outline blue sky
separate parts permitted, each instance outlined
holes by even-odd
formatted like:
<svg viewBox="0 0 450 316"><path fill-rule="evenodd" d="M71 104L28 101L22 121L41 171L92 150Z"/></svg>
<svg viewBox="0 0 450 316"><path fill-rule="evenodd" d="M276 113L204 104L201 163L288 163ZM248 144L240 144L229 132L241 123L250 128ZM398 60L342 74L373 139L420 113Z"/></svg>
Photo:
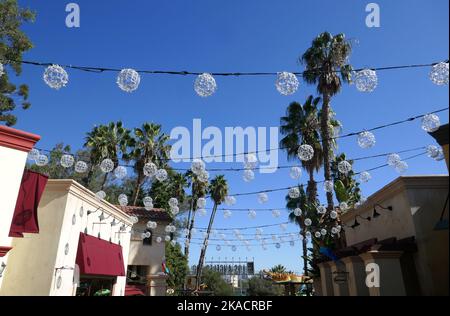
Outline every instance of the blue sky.
<svg viewBox="0 0 450 316"><path fill-rule="evenodd" d="M71 30L65 26L65 5L70 1L39 1L21 0L20 4L29 6L38 12L36 23L23 27L36 46L24 59L65 64L127 68L185 70L205 72L301 71L296 58L308 48L313 38L321 32L342 33L358 41L350 60L356 68L435 62L448 59L448 0L420 1L377 1L381 9L381 28L367 28L365 22L367 1L296 1L226 0L119 1L115 0L77 1L81 9L81 28ZM315 93L315 88L302 82L296 94L286 97L274 90L274 77L242 77L216 78L219 88L214 96L204 99L196 96L193 90L193 77L179 77L160 75L143 75L140 88L134 94L126 94L117 88L114 73L95 74L69 70L70 80L68 87L57 91L48 88L42 80L42 68L25 66L20 81L30 84L32 108L25 112L18 109L19 121L15 127L42 135L39 147L50 148L56 143L64 142L76 149L82 145L85 133L95 125L120 120L130 129L146 121L160 122L167 133L177 125L191 128L193 118L201 118L203 126L216 126L222 129L227 126L276 127L290 101L304 101L308 95ZM428 78L428 68L379 72L379 87L371 94L360 93L352 86L345 86L341 93L333 99L332 105L344 127L344 132L351 132L448 106L448 87L435 86ZM433 139L421 130L418 121L376 132L377 146L364 151L358 147L354 137L339 141L339 150L351 158L412 148L433 143ZM272 246L266 251L254 247L250 253L241 248L235 253L225 249L219 252L210 246L207 257L254 257L257 269L283 264L292 270L301 271L300 248L284 245L278 250ZM231 193L291 186L297 183L288 177L288 169L272 174L258 174L252 183L243 183L240 173L227 173ZM281 218L275 219L268 213L258 213L257 219L249 220L245 212L234 212L232 218L226 220L218 213L215 227L251 226L285 222L287 214L284 210ZM435 162L424 156L410 161L407 175L447 173L445 162ZM362 185L363 193L368 196L398 176L393 170L385 168L373 172L371 182ZM285 192L269 193L270 200L264 207L283 208ZM261 207L256 201L256 196L239 197L235 207L244 208ZM384 163L384 158L356 162L354 168L359 171ZM197 262L199 249L196 245L192 250L191 263ZM440 114L441 122L448 122L448 111ZM284 153L279 152L279 164L286 164ZM201 218L197 225L206 226L208 218ZM232 163L219 166L236 168L240 165ZM297 228L290 224L288 231L295 232ZM279 227L264 232L280 232Z"/></svg>

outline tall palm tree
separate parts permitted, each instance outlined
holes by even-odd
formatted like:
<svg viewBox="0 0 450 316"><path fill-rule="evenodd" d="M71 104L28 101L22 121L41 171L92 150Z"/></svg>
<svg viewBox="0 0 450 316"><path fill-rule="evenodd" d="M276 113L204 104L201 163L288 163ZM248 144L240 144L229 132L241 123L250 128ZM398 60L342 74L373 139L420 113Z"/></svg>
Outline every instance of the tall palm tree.
<svg viewBox="0 0 450 316"><path fill-rule="evenodd" d="M275 273L286 273L287 270L286 269L283 265L279 264L277 265L276 265L270 269L270 272Z"/></svg>
<svg viewBox="0 0 450 316"><path fill-rule="evenodd" d="M171 146L167 144L170 138L167 134L161 132L161 125L150 123L145 123L139 128L135 128L133 131L133 140L131 143L131 151L126 156L125 160L134 162L133 167L137 176L132 198L133 205L136 205L141 187L145 179L144 168L145 164L151 162L155 163L159 167L164 167L167 163L170 153Z"/></svg>
<svg viewBox="0 0 450 316"><path fill-rule="evenodd" d="M322 96L321 129L322 146L324 158L324 176L326 180L331 180L331 155L332 157L330 126L330 103L333 96L340 92L343 82L349 83L351 79L352 66L346 63L350 55L352 48L350 41L346 39L344 34L338 34L334 36L327 32L324 32L316 37L313 41L311 47L307 49L300 59L306 66L306 71L303 72L303 78L307 83L317 85L317 90ZM333 209L333 192L326 193L329 212Z"/></svg>
<svg viewBox="0 0 450 316"><path fill-rule="evenodd" d="M312 159L308 161L302 161L302 168L308 172L309 178L307 189L309 202L315 204L317 199L317 185L313 175L322 167L323 155L322 147L320 143L320 135L318 113L317 106L321 98L314 98L311 94L307 99L303 106L297 102L293 102L287 107L286 116L280 117L281 124L280 128L281 132L284 136L280 142L280 147L284 148L287 154L288 160L298 159L298 149L301 144L310 144L314 149L314 155Z"/></svg>
<svg viewBox="0 0 450 316"><path fill-rule="evenodd" d="M224 202L225 198L228 194L228 185L226 180L223 175L217 175L210 183L208 190L211 198L214 202L214 204L207 230L207 232L201 251L197 268L196 279L196 289L199 289L202 273L203 266L208 244L209 236L211 231L215 216L218 206Z"/></svg>
<svg viewBox="0 0 450 316"><path fill-rule="evenodd" d="M131 140L130 131L124 127L121 121L116 122L111 122L107 125L103 125L95 126L91 131L87 133L84 146L90 149L90 160L91 166L88 175L88 182L90 182L94 166L100 164L103 159L110 158L114 163L116 168L119 164L119 160L125 155ZM101 187L103 189L107 179L108 174L105 174Z"/></svg>
<svg viewBox="0 0 450 316"><path fill-rule="evenodd" d="M184 253L187 258L189 257L189 253L190 243L192 236L192 230L194 226L197 207L197 202L199 198L205 197L209 183L200 181L197 176L193 172L189 170L185 175L190 179L191 189L190 207L187 220L187 227L188 231L187 236L187 242L185 245Z"/></svg>

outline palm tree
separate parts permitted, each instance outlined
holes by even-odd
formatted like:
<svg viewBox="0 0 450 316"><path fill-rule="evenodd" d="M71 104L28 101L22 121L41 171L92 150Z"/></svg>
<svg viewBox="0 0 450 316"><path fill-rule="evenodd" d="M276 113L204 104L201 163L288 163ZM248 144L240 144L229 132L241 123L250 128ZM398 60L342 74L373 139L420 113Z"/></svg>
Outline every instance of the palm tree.
<svg viewBox="0 0 450 316"><path fill-rule="evenodd" d="M94 166L100 164L103 159L110 158L114 163L116 168L119 164L119 156L124 157L131 140L130 135L130 131L124 127L121 121L116 122L111 122L107 125L103 125L95 126L87 135L84 146L90 148L90 160L91 166L88 175L88 182L90 182ZM108 174L105 174L101 187L103 190L107 179Z"/></svg>
<svg viewBox="0 0 450 316"><path fill-rule="evenodd" d="M161 132L161 125L150 123L145 123L139 128L135 128L133 132L133 139L131 143L131 151L126 155L125 159L128 161L134 161L133 167L137 176L132 198L133 205L136 205L141 187L145 179L144 168L145 164L151 162L155 163L159 167L164 167L167 163L170 153L171 146L167 144L170 136Z"/></svg>
<svg viewBox="0 0 450 316"><path fill-rule="evenodd" d="M275 273L286 273L287 270L286 269L283 265L279 264L277 265L276 265L270 269L270 272Z"/></svg>
<svg viewBox="0 0 450 316"><path fill-rule="evenodd" d="M186 173L186 177L190 179L191 189L190 207L187 220L187 227L188 231L187 236L187 242L185 245L184 253L187 258L189 257L189 251L190 243L192 236L192 230L194 226L197 207L197 202L200 197L205 197L208 186L208 183L200 181L197 176L190 170Z"/></svg>
<svg viewBox="0 0 450 316"><path fill-rule="evenodd" d="M341 91L342 82L350 83L352 69L351 65L347 64L348 57L350 56L352 48L351 43L346 39L344 34L338 34L334 36L325 31L314 39L311 47L307 49L300 59L306 66L306 71L303 72L303 78L307 83L317 85L317 91L322 95L321 130L322 146L324 158L324 175L326 180L331 180L331 164L330 160L332 155L331 144L330 123L330 104L331 98ZM329 212L333 209L333 192L326 193Z"/></svg>
<svg viewBox="0 0 450 316"><path fill-rule="evenodd" d="M208 244L209 236L211 231L215 216L218 206L224 202L225 198L228 194L228 185L226 180L223 175L217 175L211 182L208 188L209 193L211 198L214 202L214 204L207 230L207 232L201 251L199 261L197 268L196 279L196 289L199 289L203 266L206 252Z"/></svg>
<svg viewBox="0 0 450 316"><path fill-rule="evenodd" d="M303 106L297 102L293 102L287 107L286 116L280 118L281 124L281 132L284 136L280 142L280 147L284 148L287 154L288 160L298 159L298 149L301 144L310 144L314 149L314 155L312 159L308 161L302 161L302 168L308 172L309 178L307 189L309 202L315 204L317 199L317 185L314 179L314 172L319 170L322 166L323 156L322 147L320 143L319 123L317 106L321 98L314 98L310 95Z"/></svg>

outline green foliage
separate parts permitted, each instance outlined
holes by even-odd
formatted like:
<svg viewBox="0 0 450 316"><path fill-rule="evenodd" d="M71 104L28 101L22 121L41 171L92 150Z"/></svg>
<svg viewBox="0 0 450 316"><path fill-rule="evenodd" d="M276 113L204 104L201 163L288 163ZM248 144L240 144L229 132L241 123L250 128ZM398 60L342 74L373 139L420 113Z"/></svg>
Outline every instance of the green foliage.
<svg viewBox="0 0 450 316"><path fill-rule="evenodd" d="M347 160L344 152L338 156L337 155L331 165L332 178L335 183L335 190L336 196L339 202L345 202L349 205L353 205L360 200L361 195L361 191L359 186L359 182L355 181L355 174L353 170L347 174L343 174L339 172L338 168L338 164L343 161L347 161L353 166L353 160Z"/></svg>
<svg viewBox="0 0 450 316"><path fill-rule="evenodd" d="M182 289L187 275L189 270L188 265L188 261L186 257L182 254L180 245L178 243L173 247L170 243L166 243L165 249L166 259L166 264L169 268L170 272L167 282L168 287L177 290Z"/></svg>
<svg viewBox="0 0 450 316"><path fill-rule="evenodd" d="M247 295L250 296L279 296L283 295L283 291L282 287L275 285L272 281L260 278L255 277L250 279L249 279L247 283Z"/></svg>
<svg viewBox="0 0 450 316"><path fill-rule="evenodd" d="M275 273L286 273L287 271L285 267L283 265L279 264L277 265L276 265L270 269L270 272Z"/></svg>
<svg viewBox="0 0 450 316"><path fill-rule="evenodd" d="M0 63L12 69L16 75L21 75L21 63L23 53L31 49L33 45L28 37L20 29L23 23L33 22L35 18L35 13L28 9L20 8L16 0L0 0ZM0 122L5 122L6 125L11 126L15 125L17 121L17 117L12 113L16 107L16 102L20 102L23 109L28 109L31 105L28 101L29 91L28 86L23 84L18 87L11 82L5 66L5 74L0 77Z"/></svg>
<svg viewBox="0 0 450 316"><path fill-rule="evenodd" d="M212 291L214 296L233 296L233 290L232 286L223 280L219 272L214 271L210 269L204 268L202 275L202 283L207 286L206 291Z"/></svg>

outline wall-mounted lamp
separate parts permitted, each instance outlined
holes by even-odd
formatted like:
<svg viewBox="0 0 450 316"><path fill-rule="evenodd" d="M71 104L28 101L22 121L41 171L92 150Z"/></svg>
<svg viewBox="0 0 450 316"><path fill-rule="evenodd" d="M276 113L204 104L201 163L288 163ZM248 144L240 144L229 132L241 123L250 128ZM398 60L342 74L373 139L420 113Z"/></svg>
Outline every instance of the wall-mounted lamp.
<svg viewBox="0 0 450 316"><path fill-rule="evenodd" d="M0 266L0 276L1 278L4 271L6 269L6 265L3 261Z"/></svg>
<svg viewBox="0 0 450 316"><path fill-rule="evenodd" d="M111 226L113 226L117 225L117 223L114 217L112 223L111 221Z"/></svg>
<svg viewBox="0 0 450 316"><path fill-rule="evenodd" d="M360 224L357 220L356 217L354 223L354 224L350 226L350 227L354 229L358 226L360 226Z"/></svg>
<svg viewBox="0 0 450 316"><path fill-rule="evenodd" d="M384 210L393 211L393 207L391 206L385 207L379 204L375 204L373 208L373 216L371 217L375 218L379 217L381 214L377 212L376 208L378 207L380 209Z"/></svg>
<svg viewBox="0 0 450 316"><path fill-rule="evenodd" d="M449 224L448 219L444 219L444 215L447 208L447 206L449 199L449 195L447 195L446 201L445 201L443 209L440 216L439 220L436 224L434 228L435 231L442 230L448 230L449 228Z"/></svg>

